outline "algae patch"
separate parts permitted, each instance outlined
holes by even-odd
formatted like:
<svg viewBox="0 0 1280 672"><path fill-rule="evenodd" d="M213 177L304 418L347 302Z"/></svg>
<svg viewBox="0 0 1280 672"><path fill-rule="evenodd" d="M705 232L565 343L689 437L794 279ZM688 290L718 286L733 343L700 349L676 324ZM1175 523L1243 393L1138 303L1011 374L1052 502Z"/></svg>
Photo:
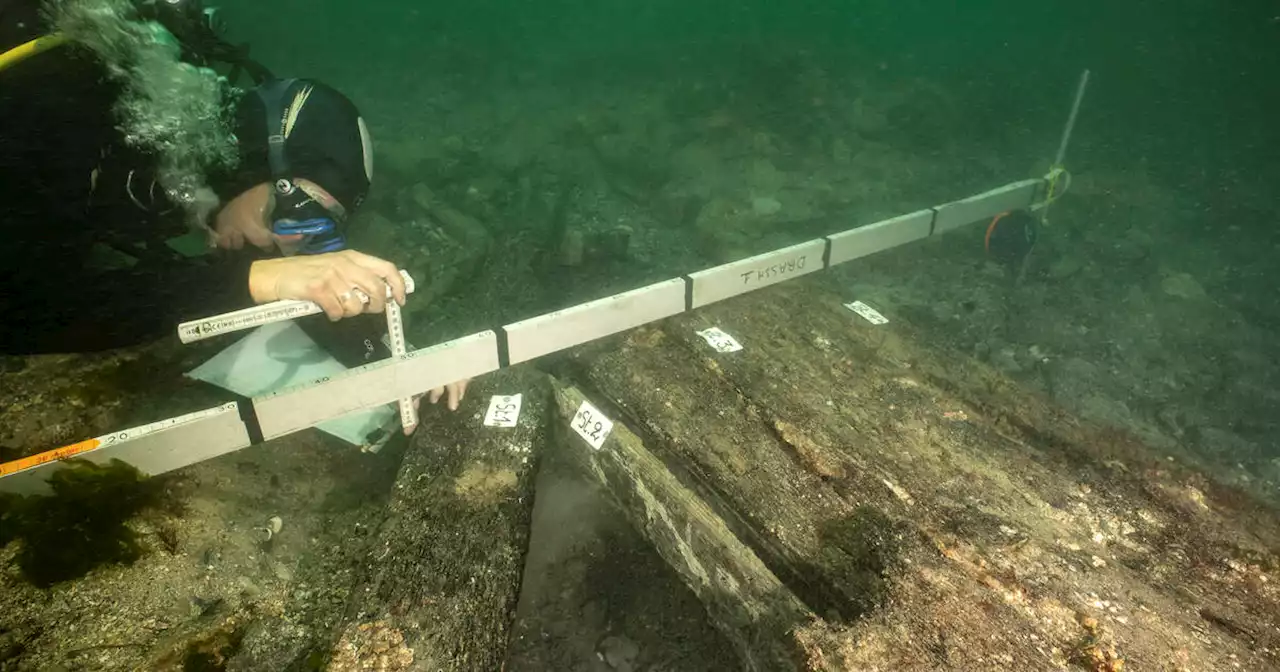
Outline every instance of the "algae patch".
<svg viewBox="0 0 1280 672"><path fill-rule="evenodd" d="M0 545L15 541L21 544L16 560L24 578L37 586L47 587L59 582L80 577L102 564L131 564L146 552L137 533L126 523L145 510L162 508L170 502L162 480L151 479L118 459L101 466L82 460L69 460L48 480L53 491L52 496L0 497Z"/></svg>
<svg viewBox="0 0 1280 672"><path fill-rule="evenodd" d="M491 466L480 464L472 464L455 480L454 493L471 503L479 505L488 505L499 501L517 487L517 474L510 469L495 469Z"/></svg>

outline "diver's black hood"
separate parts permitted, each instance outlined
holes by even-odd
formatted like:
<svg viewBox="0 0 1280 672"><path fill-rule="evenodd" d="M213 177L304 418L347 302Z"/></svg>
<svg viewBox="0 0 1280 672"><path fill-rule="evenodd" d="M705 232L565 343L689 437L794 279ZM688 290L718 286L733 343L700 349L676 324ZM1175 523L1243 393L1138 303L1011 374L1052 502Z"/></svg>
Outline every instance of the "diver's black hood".
<svg viewBox="0 0 1280 672"><path fill-rule="evenodd" d="M239 148L239 164L234 171L215 181L215 190L224 203L257 184L272 182L268 137L281 129L281 119L270 119L262 95L276 87L279 103L277 107L287 115L292 105L301 105L284 143L284 154L288 164L287 177L310 179L334 196L350 215L359 207L370 187L372 150L358 110L350 100L335 89L315 80L297 79L287 81L287 86L279 80L266 82L256 89L244 92L236 103L234 130Z"/></svg>

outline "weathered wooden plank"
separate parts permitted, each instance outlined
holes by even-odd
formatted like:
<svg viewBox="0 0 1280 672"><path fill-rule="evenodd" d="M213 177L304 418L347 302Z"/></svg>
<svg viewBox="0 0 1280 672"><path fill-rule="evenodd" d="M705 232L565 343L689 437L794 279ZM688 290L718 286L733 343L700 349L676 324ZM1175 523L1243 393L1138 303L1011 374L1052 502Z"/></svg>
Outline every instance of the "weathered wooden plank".
<svg viewBox="0 0 1280 672"><path fill-rule="evenodd" d="M805 628L821 630L825 627L795 596L695 493L686 488L625 424L617 423L599 450L567 429L586 397L575 387L556 384L555 395L562 437L558 442L574 462L580 465L606 488L631 522L706 605L712 621L738 651L745 670L826 669L807 661L823 661L818 642L798 636Z"/></svg>
<svg viewBox="0 0 1280 672"><path fill-rule="evenodd" d="M779 422L725 379L723 367L735 360L758 356L765 343L755 338L745 343L746 351L717 354L694 332L717 323L702 316L680 316L657 327L640 329L622 342L576 351L566 363L565 373L622 406L641 433L653 437L652 449L665 461L687 471L699 493L711 503L739 537L815 612L826 618L854 621L884 597L880 549L892 540L881 537L893 533L880 511L860 510L861 498L842 496L832 481L850 491L885 492L880 471L852 457L831 453L821 445L804 439L791 423ZM768 383L792 388L816 363L793 376L778 375ZM762 324L760 328L786 331L785 321ZM866 538L841 539L847 533ZM729 335L738 336L738 329L727 328ZM885 502L891 512L895 502Z"/></svg>
<svg viewBox="0 0 1280 672"><path fill-rule="evenodd" d="M1202 614L1245 613L1267 627L1280 627L1276 598L1250 577L1274 560L1280 532L1275 512L1259 510L1189 470L1167 463L1121 431L1093 428L966 356L947 351L886 305L889 325L874 326L841 305L848 299L818 277L763 290L632 332L622 342L578 349L561 373L611 406L644 437L646 447L696 488L727 524L812 611L851 625L835 649L842 669L980 669L997 663L1010 669L1055 669L1073 664L1114 671L1127 660L1132 666L1223 669L1236 659L1263 670L1278 662L1271 650ZM714 325L737 338L743 349L718 353L696 333ZM1229 590L1210 558L1258 558L1254 565L1236 559ZM1176 660L1168 652L1179 641Z"/></svg>
<svg viewBox="0 0 1280 672"><path fill-rule="evenodd" d="M385 519L336 635L328 670L366 669L488 671L502 668L519 591L531 512L534 469L543 439L550 398L546 377L523 367L496 373L473 382L463 406L455 414L423 404L423 418L401 465ZM482 421L492 395L523 394L523 406L516 428L484 427Z"/></svg>

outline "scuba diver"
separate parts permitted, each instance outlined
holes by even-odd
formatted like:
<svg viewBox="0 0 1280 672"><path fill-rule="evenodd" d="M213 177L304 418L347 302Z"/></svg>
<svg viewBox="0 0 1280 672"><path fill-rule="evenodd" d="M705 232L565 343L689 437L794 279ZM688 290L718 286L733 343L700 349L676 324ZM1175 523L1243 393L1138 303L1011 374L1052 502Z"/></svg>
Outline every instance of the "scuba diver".
<svg viewBox="0 0 1280 672"><path fill-rule="evenodd" d="M372 145L357 107L336 89L310 79L279 79L248 57L248 47L230 45L218 36L213 13L196 0L134 0L135 20L158 22L179 42L182 62L195 67L230 66L229 83L247 74L256 86L235 97L233 130L238 161L225 170L211 170L206 179L219 202L202 224L220 249L193 259L178 254L165 242L190 231L190 215L160 184L157 156L127 140L116 110L124 86L95 52L53 33L49 16L39 0L0 0L0 321L0 355L103 351L175 335L177 323L280 299L309 300L321 306L325 314L297 320L300 327L344 365L352 368L390 355L381 313L387 300L405 301L404 283L394 263L346 248L346 225L368 193L372 178ZM106 248L123 253L129 261L112 268L91 268L95 252ZM448 387L449 406L454 409L466 388L464 383ZM434 389L432 403L443 393Z"/></svg>

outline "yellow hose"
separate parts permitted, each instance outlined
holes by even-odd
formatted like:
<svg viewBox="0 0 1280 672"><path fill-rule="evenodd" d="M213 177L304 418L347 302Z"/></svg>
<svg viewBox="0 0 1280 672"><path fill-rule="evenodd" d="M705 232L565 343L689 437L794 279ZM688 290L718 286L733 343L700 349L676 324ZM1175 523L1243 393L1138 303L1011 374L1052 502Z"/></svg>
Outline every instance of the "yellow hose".
<svg viewBox="0 0 1280 672"><path fill-rule="evenodd" d="M60 45L67 41L63 34L55 33L50 35L39 37L0 54L0 72L31 57Z"/></svg>

